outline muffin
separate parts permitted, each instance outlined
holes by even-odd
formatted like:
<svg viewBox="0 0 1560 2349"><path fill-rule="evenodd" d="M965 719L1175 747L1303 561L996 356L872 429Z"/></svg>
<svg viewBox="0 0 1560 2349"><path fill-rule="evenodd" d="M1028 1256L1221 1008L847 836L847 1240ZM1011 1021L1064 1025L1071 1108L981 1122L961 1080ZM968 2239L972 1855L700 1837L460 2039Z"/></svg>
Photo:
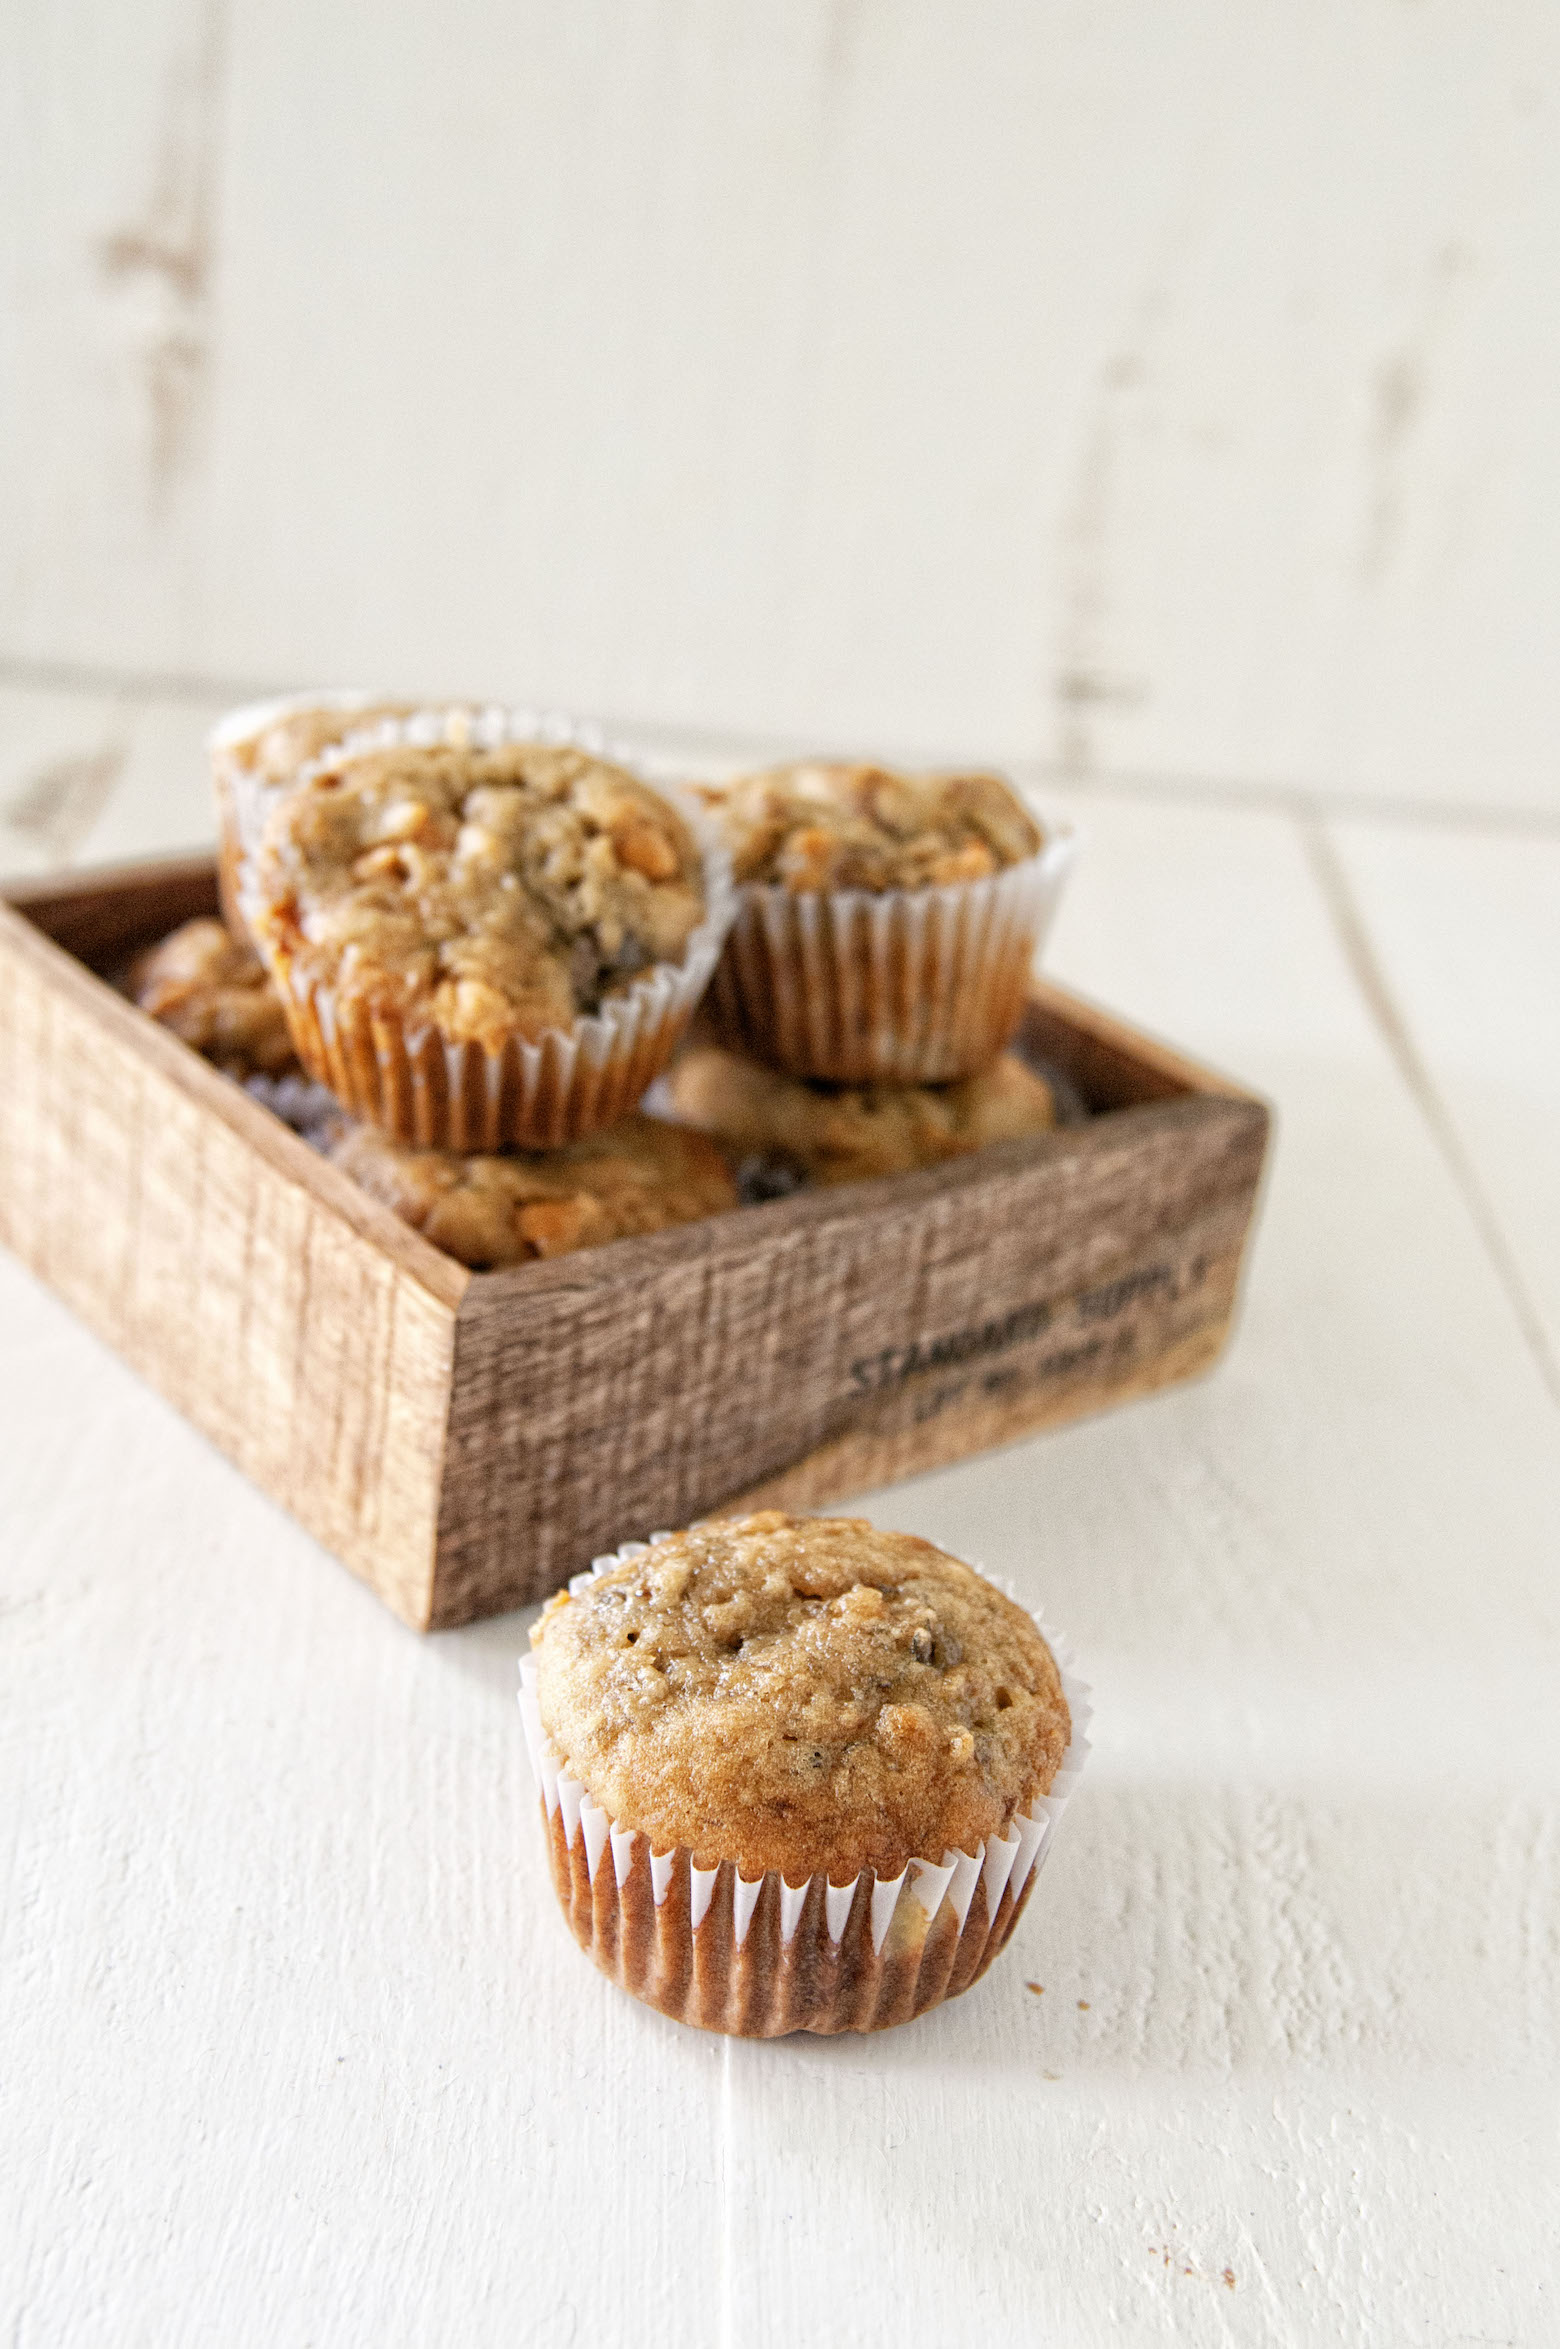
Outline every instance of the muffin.
<svg viewBox="0 0 1560 2349"><path fill-rule="evenodd" d="M210 734L208 744L219 829L219 892L225 919L239 935L246 928L241 905L240 873L245 853L257 848L271 800L310 761L347 733L383 718L407 715L415 705L351 691L295 697L249 706L230 713Z"/></svg>
<svg viewBox="0 0 1560 2349"><path fill-rule="evenodd" d="M909 775L871 765L807 762L763 771L704 794L727 840L740 893L739 911L712 987L711 1010L722 1040L795 1075L844 1083L945 1083L976 1072L998 1056L1020 1024L1032 962L1072 853L1071 836L1060 829L1044 835L1012 788L998 776L976 773Z"/></svg>
<svg viewBox="0 0 1560 2349"><path fill-rule="evenodd" d="M133 960L120 985L134 1003L230 1076L280 1078L295 1073L298 1065L281 1000L253 949L235 937L220 920L201 917L188 921Z"/></svg>
<svg viewBox="0 0 1560 2349"><path fill-rule="evenodd" d="M659 1096L670 1114L717 1140L735 1165L753 1161L790 1168L804 1181L826 1186L904 1173L978 1151L993 1143L1049 1131L1057 1122L1057 1106L1050 1084L1014 1054L1005 1054L983 1072L943 1087L873 1086L840 1088L788 1076L720 1047L697 1045L684 1049L663 1080Z"/></svg>
<svg viewBox="0 0 1560 2349"><path fill-rule="evenodd" d="M1085 1701L1026 1612L967 1566L914 1536L877 1531L862 1518L808 1519L770 1511L631 1544L572 1581L542 1612L523 1673L522 1712L542 1791L555 1890L581 1946L628 1991L680 2020L747 2037L884 2028L969 1987L1004 1944L1032 1885L1036 1860L1083 1762Z"/></svg>
<svg viewBox="0 0 1560 2349"><path fill-rule="evenodd" d="M327 751L274 800L243 888L251 930L284 1000L300 1060L350 1112L399 1142L466 1151L555 1147L615 1123L632 1108L675 1049L714 965L732 910L727 857L701 816L578 739L526 739L503 714L454 711L383 723Z"/></svg>
<svg viewBox="0 0 1560 2349"><path fill-rule="evenodd" d="M996 776L976 773L910 776L874 766L809 762L767 770L741 779L716 795L737 882L779 885L797 895L856 889L877 894L986 879L1039 853L1041 831L1008 785Z"/></svg>
<svg viewBox="0 0 1560 2349"><path fill-rule="evenodd" d="M596 1247L623 1237L645 1235L730 1210L738 1204L735 1185L719 1151L699 1133L633 1114L613 1128L549 1153L507 1157L468 1156L396 1145L366 1126L343 1127L328 1141L328 1154L346 1173L439 1248L473 1269L496 1269Z"/></svg>

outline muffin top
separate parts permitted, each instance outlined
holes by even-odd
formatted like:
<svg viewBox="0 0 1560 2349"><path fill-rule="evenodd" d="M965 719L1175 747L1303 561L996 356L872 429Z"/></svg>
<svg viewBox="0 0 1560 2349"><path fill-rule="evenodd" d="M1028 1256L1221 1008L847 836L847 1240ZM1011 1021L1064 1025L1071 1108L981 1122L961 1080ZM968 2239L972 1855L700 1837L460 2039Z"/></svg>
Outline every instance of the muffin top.
<svg viewBox="0 0 1560 2349"><path fill-rule="evenodd" d="M237 712L214 731L210 746L214 762L220 768L255 776L269 786L290 781L305 764L353 732L387 718L396 719L411 715L416 705L404 701L378 700L356 693L326 697L314 703L299 699Z"/></svg>
<svg viewBox="0 0 1560 2349"><path fill-rule="evenodd" d="M795 893L850 889L880 892L984 879L1037 853L1043 836L1009 785L997 776L979 773L907 775L872 765L802 762L755 773L704 795L726 833L738 882L777 884Z"/></svg>
<svg viewBox="0 0 1560 2349"><path fill-rule="evenodd" d="M793 1885L820 1869L841 1884L868 1866L888 1880L914 1856L937 1862L950 1847L972 1852L1051 1786L1068 1744L1071 1723L1056 1663L1029 1615L972 1569L915 1536L878 1531L862 1518L800 1518L768 1512L672 1533L580 1589L555 1596L532 1631L542 1723L568 1766L617 1824L640 1830L657 1853L682 1844L703 1867L734 1858L748 1879L774 1867Z"/></svg>
<svg viewBox="0 0 1560 2349"><path fill-rule="evenodd" d="M495 1269L590 1248L619 1238L644 1235L733 1209L739 1201L721 1153L701 1135L637 1114L604 1132L551 1152L510 1156L460 1156L443 1150L403 1148L364 1126L343 1127L329 1140L329 1155L357 1182L444 1251L473 1269Z"/></svg>
<svg viewBox="0 0 1560 2349"><path fill-rule="evenodd" d="M278 1077L296 1070L297 1063L280 998L257 955L214 918L191 919L133 960L121 988L137 1005L228 1074L243 1079L255 1074Z"/></svg>
<svg viewBox="0 0 1560 2349"><path fill-rule="evenodd" d="M657 962L678 962L706 907L699 848L675 808L624 770L575 747L520 743L493 748L408 745L332 751L272 806L259 856L252 920L261 949L347 1000L435 1025L446 1037L495 1050L514 1034L531 1041L549 1029L568 1028Z"/></svg>
<svg viewBox="0 0 1560 2349"><path fill-rule="evenodd" d="M716 1138L736 1162L753 1157L790 1163L809 1180L825 1186L902 1173L980 1150L991 1143L1046 1131L1056 1124L1056 1103L1049 1084L1012 1053L972 1077L937 1087L879 1085L844 1087L790 1077L720 1047L696 1045L683 1052L664 1078L668 1106L678 1118Z"/></svg>

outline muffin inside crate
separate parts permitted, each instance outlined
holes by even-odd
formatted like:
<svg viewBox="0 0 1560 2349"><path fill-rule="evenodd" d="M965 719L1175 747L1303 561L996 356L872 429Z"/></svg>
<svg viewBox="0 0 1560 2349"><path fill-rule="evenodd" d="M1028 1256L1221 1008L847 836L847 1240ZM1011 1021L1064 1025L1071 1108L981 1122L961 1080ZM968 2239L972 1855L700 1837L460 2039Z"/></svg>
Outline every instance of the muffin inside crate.
<svg viewBox="0 0 1560 2349"><path fill-rule="evenodd" d="M197 859L12 888L0 913L0 1236L244 1469L416 1628L455 1623L534 1600L616 1542L740 1504L819 1506L1198 1373L1227 1337L1268 1137L1260 1100L1049 983L1036 981L1017 1045L1088 1117L913 1173L783 1196L674 1229L500 1272L473 1272L441 1254L241 1090L117 995L109 983L137 950L218 904L214 863Z"/></svg>

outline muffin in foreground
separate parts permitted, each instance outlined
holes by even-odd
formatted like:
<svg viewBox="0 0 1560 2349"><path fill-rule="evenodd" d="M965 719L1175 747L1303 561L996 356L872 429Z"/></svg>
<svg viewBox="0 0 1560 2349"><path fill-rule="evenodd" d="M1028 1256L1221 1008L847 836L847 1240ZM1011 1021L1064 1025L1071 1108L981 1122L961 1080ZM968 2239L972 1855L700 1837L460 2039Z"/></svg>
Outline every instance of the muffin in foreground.
<svg viewBox="0 0 1560 2349"><path fill-rule="evenodd" d="M844 1082L945 1083L975 1072L997 1057L1019 1026L1033 959L1073 850L1064 830L1043 833L1009 783L981 772L909 776L876 765L805 762L757 773L705 794L730 848L741 904L712 988L711 1009L723 1040L795 1075Z"/></svg>
<svg viewBox="0 0 1560 2349"><path fill-rule="evenodd" d="M294 1072L298 1065L281 1000L256 954L219 920L203 916L186 922L135 958L122 980L122 991L144 1011L227 1074L241 1081L256 1074L276 1078Z"/></svg>
<svg viewBox="0 0 1560 2349"><path fill-rule="evenodd" d="M283 997L300 1060L350 1112L401 1142L466 1151L554 1147L614 1123L632 1108L675 1049L712 968L732 912L727 858L700 818L579 739L528 739L521 720L457 710L383 722L321 755L275 800L243 891L250 927Z"/></svg>
<svg viewBox="0 0 1560 2349"><path fill-rule="evenodd" d="M1084 1757L1087 1702L1027 1613L968 1566L914 1536L877 1531L864 1519L799 1518L767 1511L629 1545L571 1582L542 1612L522 1674L522 1715L542 1791L555 1888L576 1937L602 1970L637 1997L686 2023L751 2037L886 2028L970 1987L1007 1940Z"/></svg>
<svg viewBox="0 0 1560 2349"><path fill-rule="evenodd" d="M400 1146L362 1125L341 1129L328 1142L328 1155L360 1185L445 1252L476 1271L499 1269L588 1249L625 1237L645 1236L736 1208L736 1185L719 1151L707 1138L690 1130L635 1113L612 1128L552 1152L511 1156L472 1156Z"/></svg>
<svg viewBox="0 0 1560 2349"><path fill-rule="evenodd" d="M1058 1121L1052 1086L1015 1054L1005 1054L981 1073L944 1087L872 1086L839 1088L786 1075L721 1047L696 1045L682 1052L661 1083L668 1112L718 1141L732 1161L792 1168L805 1181L827 1186L901 1174L979 1151L993 1143L1050 1131Z"/></svg>

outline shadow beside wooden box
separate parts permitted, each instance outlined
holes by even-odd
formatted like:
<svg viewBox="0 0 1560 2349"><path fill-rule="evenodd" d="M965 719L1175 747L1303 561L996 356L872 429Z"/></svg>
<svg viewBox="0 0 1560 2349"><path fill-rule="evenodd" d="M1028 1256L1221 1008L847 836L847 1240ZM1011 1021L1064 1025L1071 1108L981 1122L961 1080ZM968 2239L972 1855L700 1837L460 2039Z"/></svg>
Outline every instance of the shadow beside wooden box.
<svg viewBox="0 0 1560 2349"><path fill-rule="evenodd" d="M1095 1116L1090 1122L911 1175L802 1194L600 1250L496 1273L471 1273L435 1249L98 976L184 919L216 910L215 865L204 858L11 888L0 908L0 1238L127 1360L415 1628L451 1625L535 1600L618 1542L742 1503L816 1507L1192 1376L1212 1363L1228 1333L1269 1132L1264 1103L1050 984L1036 982L1022 1044L1071 1078Z"/></svg>

